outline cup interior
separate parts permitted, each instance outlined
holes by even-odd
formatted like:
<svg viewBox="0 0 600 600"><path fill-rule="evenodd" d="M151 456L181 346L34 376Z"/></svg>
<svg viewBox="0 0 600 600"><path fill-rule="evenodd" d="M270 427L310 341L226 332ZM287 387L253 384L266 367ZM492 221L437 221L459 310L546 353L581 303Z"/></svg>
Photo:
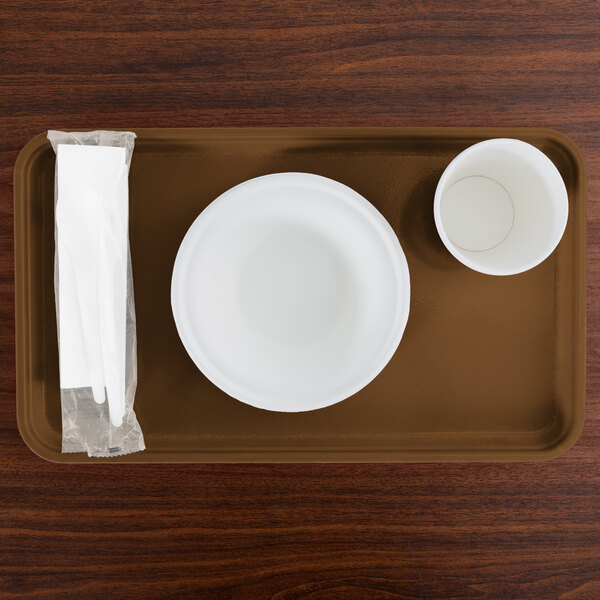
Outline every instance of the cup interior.
<svg viewBox="0 0 600 600"><path fill-rule="evenodd" d="M568 213L568 198L566 188L560 174L550 159L537 148L519 140L509 139L493 139L473 145L456 157L442 175L436 191L434 209L437 228L446 246L457 259L477 271L497 275L505 275L523 272L542 262L556 247L565 229Z"/></svg>

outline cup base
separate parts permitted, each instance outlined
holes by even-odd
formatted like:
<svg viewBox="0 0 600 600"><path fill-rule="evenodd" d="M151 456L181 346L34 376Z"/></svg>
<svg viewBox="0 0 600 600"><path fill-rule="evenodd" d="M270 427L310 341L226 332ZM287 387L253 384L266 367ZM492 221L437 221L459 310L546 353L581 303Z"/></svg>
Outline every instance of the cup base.
<svg viewBox="0 0 600 600"><path fill-rule="evenodd" d="M441 203L441 215L444 227L449 239L455 246L468 251L484 251L489 250L497 246L507 238L512 228L514 220L514 207L510 196L504 187L493 179L483 176L470 176L461 179L452 184L444 194Z"/></svg>

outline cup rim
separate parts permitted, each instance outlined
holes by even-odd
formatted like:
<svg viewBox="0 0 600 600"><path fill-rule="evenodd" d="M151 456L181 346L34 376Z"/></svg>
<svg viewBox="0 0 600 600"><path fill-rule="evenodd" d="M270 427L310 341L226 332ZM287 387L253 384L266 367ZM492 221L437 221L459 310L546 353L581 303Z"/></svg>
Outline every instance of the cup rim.
<svg viewBox="0 0 600 600"><path fill-rule="evenodd" d="M499 276L513 275L525 272L542 263L557 247L564 233L568 219L568 193L563 179L556 166L546 154L531 144L515 138L494 138L475 143L461 152L447 165L438 182L434 197L434 219L438 233L448 251L460 262L471 269L484 274ZM485 146L518 146L525 149L529 152L537 155L540 160L545 163L556 176L556 182L561 188L560 192L565 201L561 205L562 214L559 215L562 225L544 251L540 253L533 259L526 261L515 267L491 269L473 260L468 256L462 253L458 247L452 242L446 233L441 215L441 207L442 193L458 164L470 155L479 151Z"/></svg>

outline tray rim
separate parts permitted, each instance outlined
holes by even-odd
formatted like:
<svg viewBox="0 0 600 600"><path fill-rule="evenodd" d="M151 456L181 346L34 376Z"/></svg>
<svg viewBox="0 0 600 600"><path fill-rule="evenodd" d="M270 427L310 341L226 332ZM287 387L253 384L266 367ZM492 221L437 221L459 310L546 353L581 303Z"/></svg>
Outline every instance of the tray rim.
<svg viewBox="0 0 600 600"><path fill-rule="evenodd" d="M583 239L574 252L579 269L576 289L581 292L576 307L577 340L574 347L581 359L573 373L575 395L582 400L574 402L572 424L565 435L547 448L537 449L487 450L483 451L430 449L409 451L398 449L390 451L385 449L365 450L335 448L336 460L328 460L324 456L330 451L306 449L281 452L275 448L261 450L233 448L226 450L202 450L203 458L186 457L168 458L178 450L148 451L112 458L91 458L83 454L64 454L48 445L27 417L31 412L32 394L26 383L31 377L31 363L26 352L28 345L22 341L31 339L28 317L30 287L28 278L29 234L27 227L17 227L27 223L28 210L25 201L30 191L30 182L26 175L38 154L50 147L45 131L33 137L21 150L16 160L13 175L14 205L14 223L16 411L19 432L26 445L42 459L61 464L83 464L112 462L141 464L182 463L208 464L213 463L309 463L314 462L355 463L385 462L394 463L436 462L540 462L560 456L569 450L580 436L585 421L586 340L587 183L586 166L582 153L570 137L556 129L542 127L228 127L136 128L130 129L147 142L159 141L175 133L192 142L200 131L206 140L215 137L231 139L247 136L285 139L292 136L307 139L325 137L362 140L407 137L433 137L454 138L463 135L471 137L518 137L522 135L536 135L562 146L574 165L583 206L578 226ZM77 131L92 131L98 128Z"/></svg>

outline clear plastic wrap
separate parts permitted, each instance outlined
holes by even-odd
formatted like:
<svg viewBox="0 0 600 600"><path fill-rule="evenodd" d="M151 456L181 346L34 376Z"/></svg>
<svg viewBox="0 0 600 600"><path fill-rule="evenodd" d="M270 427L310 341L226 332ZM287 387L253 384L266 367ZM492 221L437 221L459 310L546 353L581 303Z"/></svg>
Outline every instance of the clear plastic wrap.
<svg viewBox="0 0 600 600"><path fill-rule="evenodd" d="M57 156L55 178L55 286L59 350L62 416L62 453L85 452L90 456L103 457L124 455L145 449L144 437L134 411L134 399L137 381L136 324L128 230L128 177L135 137L135 133L110 131L72 132L48 131L48 137Z"/></svg>

